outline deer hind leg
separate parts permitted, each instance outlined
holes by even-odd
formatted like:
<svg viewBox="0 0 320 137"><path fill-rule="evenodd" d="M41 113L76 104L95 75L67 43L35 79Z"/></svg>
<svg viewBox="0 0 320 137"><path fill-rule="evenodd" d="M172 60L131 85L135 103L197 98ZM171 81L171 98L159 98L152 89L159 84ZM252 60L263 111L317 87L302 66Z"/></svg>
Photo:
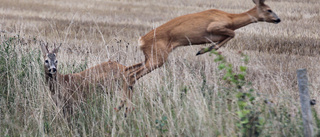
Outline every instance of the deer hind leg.
<svg viewBox="0 0 320 137"><path fill-rule="evenodd" d="M136 71L138 69L143 65L143 63L139 63L134 65L133 65L125 68L125 71L123 75L122 76L122 83L123 81L122 85L124 93L123 91L122 94L124 95L122 95L120 103L116 108L114 108L117 112L121 110L127 103L126 99L129 98L131 101L131 95L133 91L133 89L132 85L128 84L130 83L129 78L130 72Z"/></svg>
<svg viewBox="0 0 320 137"><path fill-rule="evenodd" d="M126 79L126 81L124 81L124 87L123 87L125 92L123 94L120 104L116 109L118 111L125 107L125 116L133 109L132 106L132 102L131 102L133 90L133 86L138 79L149 73L153 70L157 68L162 66L164 62L161 60L155 61L151 61L147 60L145 64L140 67L135 71L134 72L130 72L129 76Z"/></svg>
<svg viewBox="0 0 320 137"><path fill-rule="evenodd" d="M115 107L116 112L120 111L124 106L128 106L127 103L128 105L127 99L128 97L131 101L133 90L132 86L129 86L127 81L126 79L123 83L123 88L124 92L122 92L122 95L120 103L117 107L116 109ZM125 115L127 113L126 111Z"/></svg>
<svg viewBox="0 0 320 137"><path fill-rule="evenodd" d="M127 113L131 112L133 109L131 99L132 101L132 95L133 91L132 86L136 81L145 75L149 73L155 69L162 66L164 62L163 61L159 61L153 62L147 61L145 65L140 67L139 69L134 72L130 74L129 79L129 84L128 88L125 93L125 95L124 95L120 105L118 108L119 110L123 107L125 107L125 115L126 117Z"/></svg>
<svg viewBox="0 0 320 137"><path fill-rule="evenodd" d="M134 85L137 80L138 80L145 75L156 69L160 67L164 64L168 57L169 53L170 52L166 49L168 48L159 48L162 47L167 47L165 46L160 46L160 44L158 44L158 49L155 49L154 52L147 54L149 53L144 53L148 55L146 55L146 60L143 65L138 68L139 69L134 70L129 73L129 85Z"/></svg>
<svg viewBox="0 0 320 137"><path fill-rule="evenodd" d="M132 88L136 81L138 80L145 75L149 73L155 69L162 66L167 59L169 53L166 48L166 45L164 45L160 46L160 42L157 46L158 48L153 51L154 52L148 51L149 52L144 51L146 57L146 61L143 63L141 63L140 67L135 68L137 69L133 69L129 72L125 72L129 75L124 79L126 80L124 84L125 84L124 89L125 87L125 92L123 96L122 100L117 110L118 111L123 107L125 106L126 108L125 117L128 112L130 112L133 108L131 107L132 103L131 102L133 90L132 89L134 88ZM151 58L148 57L153 57ZM162 46L162 50L161 48Z"/></svg>

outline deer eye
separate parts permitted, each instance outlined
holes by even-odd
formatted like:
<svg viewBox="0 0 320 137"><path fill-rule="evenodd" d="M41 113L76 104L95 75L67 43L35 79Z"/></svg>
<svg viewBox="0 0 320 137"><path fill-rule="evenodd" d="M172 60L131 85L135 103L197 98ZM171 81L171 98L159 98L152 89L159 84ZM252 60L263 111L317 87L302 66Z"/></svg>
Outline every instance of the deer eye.
<svg viewBox="0 0 320 137"><path fill-rule="evenodd" d="M47 60L45 60L45 63L49 63L49 61Z"/></svg>
<svg viewBox="0 0 320 137"><path fill-rule="evenodd" d="M270 13L272 13L272 10L266 10Z"/></svg>
<svg viewBox="0 0 320 137"><path fill-rule="evenodd" d="M57 64L58 62L56 59L55 63Z"/></svg>

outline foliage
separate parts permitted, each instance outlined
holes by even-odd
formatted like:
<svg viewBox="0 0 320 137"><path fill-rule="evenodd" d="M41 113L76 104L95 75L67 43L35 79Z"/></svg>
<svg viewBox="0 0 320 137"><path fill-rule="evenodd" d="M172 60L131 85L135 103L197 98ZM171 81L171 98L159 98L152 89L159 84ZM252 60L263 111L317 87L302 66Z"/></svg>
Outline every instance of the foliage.
<svg viewBox="0 0 320 137"><path fill-rule="evenodd" d="M54 136L58 135L65 136L148 136L156 135L165 136L302 136L302 123L299 111L293 111L284 103L279 103L275 105L265 97L257 94L247 77L251 72L247 63L249 61L248 57L242 53L238 55L241 59L241 66L236 66L228 62L226 58L219 52L213 51L217 67L216 71L217 75L210 75L214 70L205 70L199 62L189 62L185 60L181 63L184 67L167 64L160 73L164 73L159 80L136 83L133 101L135 109L126 119L121 112L115 112L113 108L118 105L119 91L114 94L106 94L102 92L96 92L91 98L80 104L69 123L59 113L48 93L47 86L44 81L41 53L38 48L29 48L21 43L18 36L15 37L2 37L0 53L0 134L4 136ZM63 65L59 63L63 73L76 72L86 69L88 60L79 63L71 61L72 65ZM316 124L319 128L319 119L316 119ZM180 74L173 70L180 70Z"/></svg>
<svg viewBox="0 0 320 137"><path fill-rule="evenodd" d="M246 81L245 79L247 68L246 66L239 66L239 72L235 72L233 66L226 61L225 57L223 57L221 53L214 50L210 52L216 55L216 58L213 60L218 63L218 68L220 71L224 71L224 74L222 78L229 85L228 88L228 92L231 92L231 94L235 94L237 99L236 102L238 109L237 114L239 118L239 120L237 123L237 127L240 129L242 136L258 136L261 134L265 121L264 117L261 116L259 111L255 108L254 103L256 97L253 93L254 89L250 87L251 83ZM240 52L240 54L244 63L247 64L249 59L248 60L248 56Z"/></svg>
<svg viewBox="0 0 320 137"><path fill-rule="evenodd" d="M315 120L315 125L318 129L318 132L314 134L315 136L319 137L320 135L320 129L319 131L320 127L320 119L317 113L313 107L312 109L312 113Z"/></svg>
<svg viewBox="0 0 320 137"><path fill-rule="evenodd" d="M6 40L2 41L0 47L0 78L0 88L3 90L0 90L0 98L6 99L8 104L14 100L15 95L19 89L15 89L15 84L19 83L26 86L21 88L30 88L25 85L32 79L26 79L31 75L33 75L33 71L35 71L35 65L37 65L41 64L40 55L38 50L30 50L29 52L25 52L17 49L21 49L17 47L22 46L19 35L17 37L13 37L5 38Z"/></svg>
<svg viewBox="0 0 320 137"><path fill-rule="evenodd" d="M156 119L155 124L156 122L156 127L161 134L163 134L167 132L168 130L166 127L168 123L167 118L166 116L162 116L162 118L160 119Z"/></svg>
<svg viewBox="0 0 320 137"><path fill-rule="evenodd" d="M33 97L33 95L39 94L38 89L39 81L36 76L43 75L40 73L39 67L41 63L39 50L23 49L23 44L21 43L21 39L18 35L14 37L1 36L2 40L0 46L0 121L5 122L0 126L8 125L12 122L22 124L24 123L23 116L14 117L20 114L25 114L28 108L25 106L35 106L34 102L29 99ZM5 131L13 135L17 134L14 129ZM2 114L6 114L7 117L11 117L12 121L8 122ZM0 130L0 134L3 135L3 131ZM28 52L24 51L27 50Z"/></svg>

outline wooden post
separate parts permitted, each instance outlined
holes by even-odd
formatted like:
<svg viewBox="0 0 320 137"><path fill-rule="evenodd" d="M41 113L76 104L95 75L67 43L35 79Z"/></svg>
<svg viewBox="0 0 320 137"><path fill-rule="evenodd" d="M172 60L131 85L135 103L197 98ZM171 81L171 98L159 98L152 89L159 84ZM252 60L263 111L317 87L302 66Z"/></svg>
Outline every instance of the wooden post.
<svg viewBox="0 0 320 137"><path fill-rule="evenodd" d="M300 95L301 109L303 121L304 131L304 137L311 137L313 136L312 117L310 102L310 98L308 90L308 86L307 71L306 69L298 69L297 71L297 75L299 90Z"/></svg>

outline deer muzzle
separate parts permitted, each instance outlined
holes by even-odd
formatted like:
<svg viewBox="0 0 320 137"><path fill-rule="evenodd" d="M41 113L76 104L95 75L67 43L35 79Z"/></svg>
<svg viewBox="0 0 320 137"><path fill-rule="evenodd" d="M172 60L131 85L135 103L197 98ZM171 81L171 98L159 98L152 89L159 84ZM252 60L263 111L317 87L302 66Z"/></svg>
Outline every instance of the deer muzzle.
<svg viewBox="0 0 320 137"><path fill-rule="evenodd" d="M57 70L56 67L52 67L52 65L48 70L50 74L56 74Z"/></svg>

